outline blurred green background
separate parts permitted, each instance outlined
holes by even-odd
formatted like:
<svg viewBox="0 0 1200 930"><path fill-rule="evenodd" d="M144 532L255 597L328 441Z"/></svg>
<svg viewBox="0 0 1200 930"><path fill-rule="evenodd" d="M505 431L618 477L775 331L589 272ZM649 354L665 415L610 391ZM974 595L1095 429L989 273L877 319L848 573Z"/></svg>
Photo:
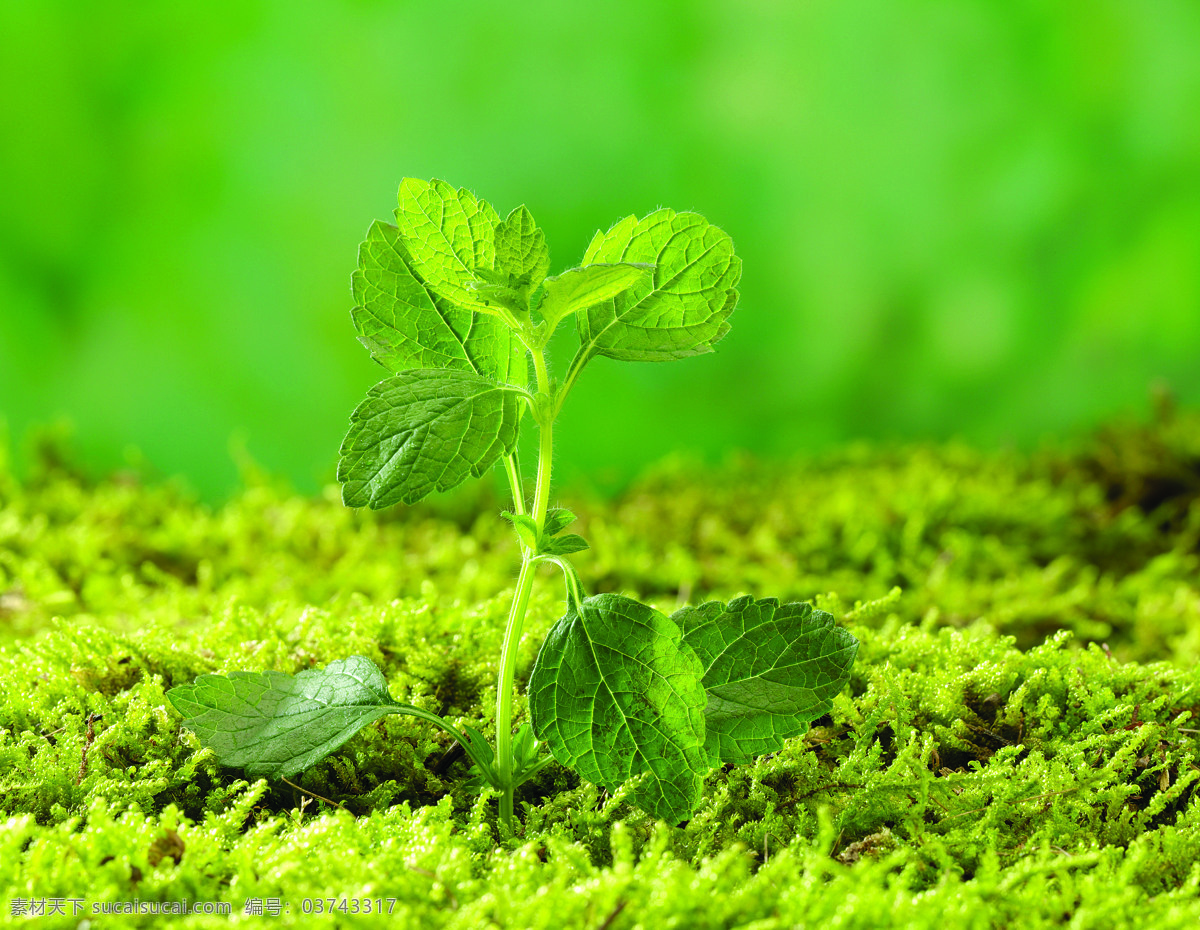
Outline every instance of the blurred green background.
<svg viewBox="0 0 1200 930"><path fill-rule="evenodd" d="M560 429L562 472L613 481L674 450L716 457L735 447L770 455L860 438L961 436L980 443L1028 442L1146 406L1149 386L1161 380L1186 401L1200 400L1200 9L1194 0L1030 0L530 3L334 2L81 3L10 0L0 8L0 412L18 440L32 425L69 419L82 460L97 470L119 466L135 446L159 472L184 474L206 496L219 497L237 482L231 436L258 462L308 491L329 480L349 411L381 373L353 337L348 286L357 245L373 217L389 217L401 176L440 177L472 188L504 212L524 201L547 232L557 271L576 263L595 228L663 205L698 210L730 232L744 261L741 305L716 356L650 366L596 360L572 397Z"/></svg>

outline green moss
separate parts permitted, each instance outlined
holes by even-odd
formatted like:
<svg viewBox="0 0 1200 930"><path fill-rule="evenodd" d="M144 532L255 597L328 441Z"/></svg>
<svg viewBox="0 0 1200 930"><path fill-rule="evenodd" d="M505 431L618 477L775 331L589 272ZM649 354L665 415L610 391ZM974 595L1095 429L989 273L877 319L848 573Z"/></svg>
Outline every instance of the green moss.
<svg viewBox="0 0 1200 930"><path fill-rule="evenodd" d="M483 492L442 506L374 515L346 511L334 493L303 500L259 478L222 508L203 507L177 487L123 477L92 484L60 466L45 466L22 484L0 467L0 633L0 879L7 916L12 898L172 899L288 901L280 926L302 922L305 897L396 898L391 918L358 917L360 923L445 927L1007 926L1194 926L1200 915L1200 588L1198 420L1178 414L1153 427L1112 428L1085 449L1018 457L950 446L847 450L827 458L772 465L738 461L712 471L674 462L658 469L614 501L571 500L594 549L579 561L594 590L625 590L670 609L679 601L745 593L817 600L861 639L852 685L808 734L752 765L711 772L702 806L685 826L656 825L626 801L629 785L609 796L554 765L522 790L523 824L515 837L500 833L491 795L473 796L444 736L409 716L384 718L291 784L247 781L215 764L167 707L164 691L203 672L314 667L356 652L383 667L395 696L491 732L496 658L517 554L496 503ZM561 605L559 581L548 573L536 587L520 666L524 674ZM228 918L193 914L181 926L216 926ZM145 916L116 918L131 927L156 921Z"/></svg>

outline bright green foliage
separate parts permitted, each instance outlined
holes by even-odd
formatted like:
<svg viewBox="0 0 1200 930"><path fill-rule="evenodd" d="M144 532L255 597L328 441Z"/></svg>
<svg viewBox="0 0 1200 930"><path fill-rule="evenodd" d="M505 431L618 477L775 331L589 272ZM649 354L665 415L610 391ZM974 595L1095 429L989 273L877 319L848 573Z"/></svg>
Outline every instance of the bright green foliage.
<svg viewBox="0 0 1200 930"><path fill-rule="evenodd" d="M511 319L525 315L528 311L528 299L521 291L504 284L489 283L485 280L474 280L469 285L469 289L482 304L500 314L507 313Z"/></svg>
<svg viewBox="0 0 1200 930"><path fill-rule="evenodd" d="M453 740L416 716L384 716L294 780L347 809L339 812L278 781L243 779L181 726L164 693L201 675L270 668L293 674L359 653L380 667L392 696L494 740L496 675L515 549L511 528L494 518L502 503L483 485L397 513L346 510L335 487L316 499L297 498L251 472L250 487L220 507L203 506L177 487L126 474L92 484L50 455L23 484L0 470L0 901L46 894L102 901L190 898L230 901L237 912L249 897L282 897L293 905L279 926L301 926L300 896L396 896L390 919L356 918L364 926L575 928L695 927L833 925L868 928L1194 928L1200 919L1200 632L1200 496L1156 476L1190 473L1183 454L1200 440L1200 417L1181 415L1166 427L1108 430L1102 446L1030 457L944 446L867 449L770 465L741 460L714 470L669 463L610 501L578 495L581 530L596 543L585 564L598 589L627 591L662 609L764 588L815 600L861 643L849 685L805 734L747 765L710 770L687 826L662 826L632 803L633 783L608 793L553 765L520 786L515 837L499 827L493 789L474 794L469 759L441 765ZM560 589L535 585L516 661L520 681L530 673L540 640L561 614ZM150 855L171 829L185 844L180 861ZM228 927L228 917L178 918L180 927ZM514 717L528 720L524 693L516 692ZM162 925L136 916L121 925Z"/></svg>
<svg viewBox="0 0 1200 930"><path fill-rule="evenodd" d="M539 551L553 555L570 555L589 548L588 542L579 534L563 534L563 530L575 522L577 518L572 511L562 508L550 508L547 512L539 542Z"/></svg>
<svg viewBox="0 0 1200 930"><path fill-rule="evenodd" d="M192 702L204 691L218 708L248 680L301 690L329 674L310 671L351 650L361 652L366 692L347 695L355 705L403 694L410 710L371 721L328 758L317 760L363 709L276 752L268 763L310 762L303 784L361 815L339 838L296 832L292 856L369 849L379 859L357 864L374 877L407 868L382 842L374 820L446 800L443 833L404 836L445 853L428 875L452 874L443 909L411 894L407 919L423 924L536 926L538 916L506 901L537 899L543 924L789 925L816 920L877 926L937 901L937 917L994 913L998 921L1103 923L1152 913L1157 925L1195 921L1198 885L1196 667L1117 665L1104 648L1067 649L1068 634L1035 635L1050 615L1086 636L1102 628L1077 608L1108 603L1121 582L1165 596L1184 632L1138 648L1189 654L1198 512L1185 491L1114 497L1085 462L1020 463L940 451L865 459L862 452L788 472L665 473L588 517L588 534L606 542L596 561L600 588L643 591L655 605L611 593L585 598L561 533L574 515L549 509L551 430L567 388L592 351L585 346L564 383L548 377L544 325L528 320L522 284L476 249L468 260L457 244L491 214L475 199L437 183L408 190L430 224L401 219L400 243L429 266L410 270L421 279L471 274L463 288L486 295L529 353L537 394L459 368L404 370L388 383L465 385L524 404L541 437L534 501L527 501L516 460L505 460L523 563L511 604L461 600L479 575L484 592L498 588L507 561L485 524L450 533L452 555L427 554L409 532L423 512L381 523L322 514L306 523L306 505L261 495L252 521L216 521L206 538L176 521L170 532L193 543L165 554L136 537L126 551L81 543L92 526L111 539L123 511L149 521L133 495L90 516L67 480L38 508L9 480L0 486L16 503L0 530L15 542L0 566L17 580L4 603L20 605L64 576L76 579L75 601L104 606L108 626L144 625L136 636L102 632L84 622L25 646L0 668L0 754L6 810L57 829L78 812L95 812L104 848L122 832L103 823L113 801L140 805L127 814L151 870L177 827L148 820L143 809L161 810L188 829L233 810L197 842L187 877L202 888L258 887L265 878L231 860L247 810L257 803L282 837L287 790L229 781L210 733L183 736L164 706L166 688ZM844 592L877 598L846 612L832 594L817 603L846 624L840 637L816 611L746 598L682 613L684 630L656 605L689 601L691 591L766 586L809 597L845 579ZM521 632L527 612L535 635L550 625L550 605L533 594L534 572L546 561L564 570L569 606L536 659ZM675 260L668 240L653 264L665 311L714 285L701 254L684 252L680 274L694 289L671 291L660 275ZM63 848L26 837L10 851L21 872L8 886L67 870ZM287 553L256 606L237 602L238 571L263 574L272 533ZM421 396L376 435L416 433L456 389ZM973 596L986 581L991 608L967 617L941 613L947 578ZM1011 579L1045 587L1076 582L1059 602L1016 611ZM387 590L387 578L416 582L422 597L372 602L345 592ZM432 449L475 450L476 430L442 434ZM65 541L65 551L31 556L22 518L36 538ZM378 543L345 562L351 526ZM535 732L577 772L546 765ZM601 914L572 908L580 882ZM994 629L1007 623L1024 633L1025 652ZM529 708L512 683L531 666ZM375 460L380 472L405 455L403 444ZM101 869L108 860L86 848L72 855ZM135 884L145 875L140 864L111 876ZM714 889L737 903L734 913L712 905ZM458 600L439 599L432 575L453 588ZM458 742L474 765L459 764L444 733ZM427 558L447 570L405 575ZM724 863L734 879L710 879L712 863ZM364 579L364 565L403 562ZM338 574L337 583L312 577L318 565ZM750 763L709 768L729 753ZM631 308L637 285L611 302ZM855 639L863 661L846 676ZM134 525L162 535L162 519Z"/></svg>
<svg viewBox="0 0 1200 930"><path fill-rule="evenodd" d="M399 373L376 386L353 414L337 470L346 505L382 509L396 503L413 504L502 462L514 503L501 513L517 532L522 560L506 630L497 682L497 743L485 760L476 734L451 731L474 760L481 780L501 791L501 820L511 823L515 788L551 759L536 760L536 744L513 743L512 722L515 656L538 564L551 564L563 571L568 611L549 639L532 677L540 693L533 706L533 729L548 740L554 757L608 788L645 772L635 795L648 810L677 821L690 815L706 763L778 748L780 737L798 735L845 679L853 648L827 654L802 624L774 623L770 642L780 658L742 656L742 668L716 667L707 693L695 654L681 639L678 627L655 609L612 594L585 600L583 582L569 557L590 548L584 536L561 532L576 518L569 511L549 507L554 422L580 371L595 354L635 360L664 360L708 352L727 330L741 268L729 237L697 214L660 210L640 221L632 217L595 237L582 265L549 278L550 258L544 235L525 206L513 210L503 222L488 203L443 182L406 179L399 188L396 228L377 223L370 228L353 280L355 325L375 359ZM561 380L552 376L545 349L556 327L568 317L576 317L581 348ZM521 416L528 411L539 436L534 498L527 500L516 449ZM202 719L198 734L224 758L246 761L235 745L242 735L228 715ZM290 756L312 763L311 746L301 743ZM703 714L715 721L706 752ZM536 384L526 391L529 369ZM525 350L514 365L514 347Z"/></svg>
<svg viewBox="0 0 1200 930"><path fill-rule="evenodd" d="M528 549L539 550L539 532L536 521L527 514L514 514L509 511L502 511L501 516L512 524L522 546Z"/></svg>
<svg viewBox="0 0 1200 930"><path fill-rule="evenodd" d="M550 555L561 556L571 555L588 549L589 545L583 537L576 534L564 534L557 536L544 536L540 544L539 551Z"/></svg>
<svg viewBox="0 0 1200 930"><path fill-rule="evenodd" d="M632 796L641 808L671 823L688 818L696 803L707 764L703 749L705 693L700 681L703 671L694 653L682 645L680 628L658 610L618 594L603 594L589 597L576 607L572 605L546 636L529 683L530 710L537 737L545 742L557 760L589 780L612 790L633 776L646 772Z"/></svg>
<svg viewBox="0 0 1200 930"><path fill-rule="evenodd" d="M560 508L554 508L548 511L544 524L540 532L534 519L526 514L514 514L508 511L502 511L501 515L512 524L522 545L535 553L550 556L567 556L584 550L590 547L584 537L574 534L561 534L562 529L571 524L577 518L570 511Z"/></svg>
<svg viewBox="0 0 1200 930"><path fill-rule="evenodd" d="M376 385L352 415L350 429L342 445L338 470L346 505L380 509L400 502L413 504L433 492L452 489L471 476L478 477L515 448L519 417L517 393L469 372L445 369L423 369L403 372Z"/></svg>
<svg viewBox="0 0 1200 930"><path fill-rule="evenodd" d="M370 659L359 655L333 662L321 670L308 669L292 676L279 672L234 672L227 676L202 675L192 685L174 688L167 697L184 718L184 724L213 751L223 765L243 768L247 774L289 778L337 749L364 726L391 713L410 714L441 725L440 718L418 708L396 702L390 696L385 679Z"/></svg>
<svg viewBox="0 0 1200 930"><path fill-rule="evenodd" d="M682 358L708 352L729 330L727 319L738 301L736 286L741 273L741 260L734 255L731 237L697 214L661 209L640 220L630 215L604 233L597 233L584 256L584 263L607 262L653 263L653 277L634 284L628 291L597 304L580 317L580 357L599 355L630 361L656 361Z"/></svg>
<svg viewBox="0 0 1200 930"><path fill-rule="evenodd" d="M508 285L527 300L532 289L547 276L550 266L550 256L542 230L538 229L534 220L528 209L522 205L512 211L504 221L496 226L494 234L495 268L497 273L505 276L505 280L492 283Z"/></svg>
<svg viewBox="0 0 1200 930"><path fill-rule="evenodd" d="M416 272L429 288L453 304L480 312L493 312L469 289L469 284L493 269L496 251L495 230L500 221L496 211L485 201L478 199L463 187L457 190L442 180L424 181L407 177L400 185L396 215L399 233Z"/></svg>
<svg viewBox="0 0 1200 930"><path fill-rule="evenodd" d="M396 373L411 368L446 368L473 372L485 378L504 381L521 374L524 362L518 339L502 321L490 316L477 316L440 295L414 273L397 227L375 221L359 249L359 266L352 276L352 288L356 306L351 313L361 341L379 363Z"/></svg>
<svg viewBox="0 0 1200 930"><path fill-rule="evenodd" d="M653 265L646 264L624 263L608 264L599 263L568 270L559 275L546 279L544 296L538 307L539 313L551 328L565 317L580 310L584 310L602 302L614 299L653 271Z"/></svg>
<svg viewBox="0 0 1200 930"><path fill-rule="evenodd" d="M557 535L563 530L577 521L577 515L566 508L548 508L544 523L543 532L551 536Z"/></svg>
<svg viewBox="0 0 1200 930"><path fill-rule="evenodd" d="M843 629L834 627L832 615L802 603L780 605L773 597L757 601L745 596L726 604L716 601L681 609L670 617L683 631L683 640L696 654L704 671L702 682L707 695L705 709L706 747L711 763L748 763L753 757L782 749L784 739L804 734L811 722L827 713L833 699L847 684L859 643Z"/></svg>

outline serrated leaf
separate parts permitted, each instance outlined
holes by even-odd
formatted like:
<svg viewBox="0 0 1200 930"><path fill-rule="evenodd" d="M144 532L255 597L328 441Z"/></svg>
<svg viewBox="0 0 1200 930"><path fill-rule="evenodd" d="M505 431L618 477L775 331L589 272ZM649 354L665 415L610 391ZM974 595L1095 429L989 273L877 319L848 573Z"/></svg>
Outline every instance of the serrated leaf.
<svg viewBox="0 0 1200 930"><path fill-rule="evenodd" d="M450 490L471 476L478 477L516 446L519 421L519 401L517 392L468 372L442 369L405 371L376 385L351 415L351 426L341 446L337 476L343 487L343 501L347 506L380 509L398 503L413 504L434 491Z"/></svg>
<svg viewBox="0 0 1200 930"><path fill-rule="evenodd" d="M550 264L550 257L543 231L538 228L529 210L523 205L514 209L503 222L496 226L494 235L495 251L495 268L507 275L507 283L527 294L540 284L548 272Z"/></svg>
<svg viewBox="0 0 1200 930"><path fill-rule="evenodd" d="M742 596L726 604L715 601L677 611L671 618L682 628L684 642L694 650L704 669L703 684L709 699L705 708L706 748L710 762L744 763L759 755L781 749L784 740L806 732L811 722L827 712L833 699L848 682L858 643L846 630L834 626L833 616L803 603L781 604L774 598L758 600Z"/></svg>
<svg viewBox="0 0 1200 930"><path fill-rule="evenodd" d="M542 646L529 683L530 710L535 734L547 744L556 759L588 780L612 790L634 776L643 775L633 794L634 802L653 815L673 823L689 817L699 797L703 776L708 767L704 749L704 692L700 681L703 670L693 652L683 643L680 628L659 611L620 595L601 593L572 608L554 625Z"/></svg>
<svg viewBox="0 0 1200 930"><path fill-rule="evenodd" d="M362 342L377 362L395 372L417 368L446 368L469 371L494 380L524 382L524 350L517 338L500 319L459 306L434 291L416 275L397 226L375 221L359 248L359 266L352 276L352 290L356 304L351 315Z"/></svg>
<svg viewBox="0 0 1200 930"><path fill-rule="evenodd" d="M434 292L459 306L491 312L468 287L470 281L485 278L478 270L493 270L495 254L494 235L500 218L492 206L464 188L456 189L445 181L407 178L401 182L398 194L397 225L415 270Z"/></svg>
<svg viewBox="0 0 1200 930"><path fill-rule="evenodd" d="M544 533L539 543L538 552L550 555L568 555L591 548L589 544L582 536L574 534L568 534L560 536L549 536Z"/></svg>
<svg viewBox="0 0 1200 930"><path fill-rule="evenodd" d="M630 216L594 238L585 255L584 265L596 262L647 262L655 266L652 278L634 283L628 290L577 315L583 360L595 355L634 361L662 361L707 353L728 331L727 319L736 305L738 294L735 288L741 272L741 261L734 253L731 237L695 213L661 209L640 220Z"/></svg>
<svg viewBox="0 0 1200 930"><path fill-rule="evenodd" d="M564 317L616 297L642 279L649 279L653 264L619 262L615 263L597 263L575 268L545 279L543 296L537 308L551 329Z"/></svg>
<svg viewBox="0 0 1200 930"><path fill-rule="evenodd" d="M222 765L243 768L248 774L288 778L336 750L365 725L389 714L408 714L443 725L439 718L425 710L393 701L382 673L364 656L352 656L317 670L305 670L294 676L275 671L201 675L190 685L173 688L166 695L174 707L184 716L184 726L196 734L202 745L213 750Z"/></svg>
<svg viewBox="0 0 1200 930"><path fill-rule="evenodd" d="M577 515L565 508L549 508L544 519L543 535L552 536L557 534L577 520Z"/></svg>

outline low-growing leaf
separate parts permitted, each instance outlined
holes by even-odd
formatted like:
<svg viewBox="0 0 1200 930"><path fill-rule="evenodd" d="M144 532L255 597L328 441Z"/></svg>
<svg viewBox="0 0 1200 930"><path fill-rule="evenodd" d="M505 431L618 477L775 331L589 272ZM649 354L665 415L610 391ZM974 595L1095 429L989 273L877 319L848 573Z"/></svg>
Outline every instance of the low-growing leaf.
<svg viewBox="0 0 1200 930"><path fill-rule="evenodd" d="M408 370L377 384L353 413L350 428L342 443L337 476L343 487L343 500L348 506L380 509L398 503L415 503L432 492L452 489L470 476L478 477L516 446L519 421L519 394L513 390L463 370Z"/></svg>
<svg viewBox="0 0 1200 930"><path fill-rule="evenodd" d="M433 713L393 701L383 675L369 659L355 655L322 668L302 671L294 676L279 672L234 672L227 675L200 675L193 684L170 689L166 697L184 717L184 726L196 734L202 745L213 750L222 765L243 768L248 774L288 778L336 750L365 725L389 714L410 714L444 727L445 723Z"/></svg>
<svg viewBox="0 0 1200 930"><path fill-rule="evenodd" d="M490 766L494 759L494 751L491 745L483 735L475 728L464 724L462 731L465 738L463 745L471 758L476 760L476 766L485 763ZM490 768L484 775L490 777Z"/></svg>
<svg viewBox="0 0 1200 930"><path fill-rule="evenodd" d="M706 746L710 762L746 763L759 754L780 750L783 740L806 732L811 722L827 712L835 695L846 685L857 650L857 642L849 632L834 625L833 616L803 603L781 604L774 598L758 600L742 596L726 604L715 601L677 611L671 618L682 628L684 642L694 650L704 669L703 684L709 699L705 708Z"/></svg>
<svg viewBox="0 0 1200 930"><path fill-rule="evenodd" d="M596 263L568 270L559 275L546 278L544 284L544 294L538 309L551 329L563 318L599 303L616 297L640 280L649 278L653 265L642 263Z"/></svg>
<svg viewBox="0 0 1200 930"><path fill-rule="evenodd" d="M525 723L518 730L513 739L512 748L514 776L518 775L536 761L540 744L534 734L530 723Z"/></svg>
<svg viewBox="0 0 1200 930"><path fill-rule="evenodd" d="M653 815L673 823L689 817L699 797L703 776L708 767L704 749L704 691L700 681L704 671L692 650L683 643L679 627L659 611L617 594L600 594L573 605L552 628L542 646L529 683L530 710L535 734L547 744L556 759L588 780L612 790L633 776L643 776L633 795L635 803Z"/></svg>
<svg viewBox="0 0 1200 930"><path fill-rule="evenodd" d="M494 234L496 270L505 274L509 285L522 291L526 295L542 282L549 270L550 257L543 231L538 228L528 209L523 205L513 210L503 222L496 226Z"/></svg>
<svg viewBox="0 0 1200 930"><path fill-rule="evenodd" d="M727 319L736 305L738 294L735 288L741 272L741 261L734 253L731 237L698 214L661 209L639 220L631 215L603 233L597 233L584 256L584 263L643 262L655 265L653 274L612 298L598 303L579 315L580 357L584 362L594 354L632 361L662 361L707 353L728 330Z"/></svg>
<svg viewBox="0 0 1200 930"><path fill-rule="evenodd" d="M397 227L376 221L359 249L359 264L351 279L355 306L351 314L360 339L376 361L395 372L417 368L448 368L475 372L482 377L525 384L524 347L501 319L456 305L427 286L414 271Z"/></svg>
<svg viewBox="0 0 1200 930"><path fill-rule="evenodd" d="M456 189L445 181L405 178L399 188L396 215L398 227L415 270L434 292L459 306L491 312L468 287L470 281L484 278L476 269L493 270L495 255L495 228L500 222L498 214L488 203L464 188Z"/></svg>

